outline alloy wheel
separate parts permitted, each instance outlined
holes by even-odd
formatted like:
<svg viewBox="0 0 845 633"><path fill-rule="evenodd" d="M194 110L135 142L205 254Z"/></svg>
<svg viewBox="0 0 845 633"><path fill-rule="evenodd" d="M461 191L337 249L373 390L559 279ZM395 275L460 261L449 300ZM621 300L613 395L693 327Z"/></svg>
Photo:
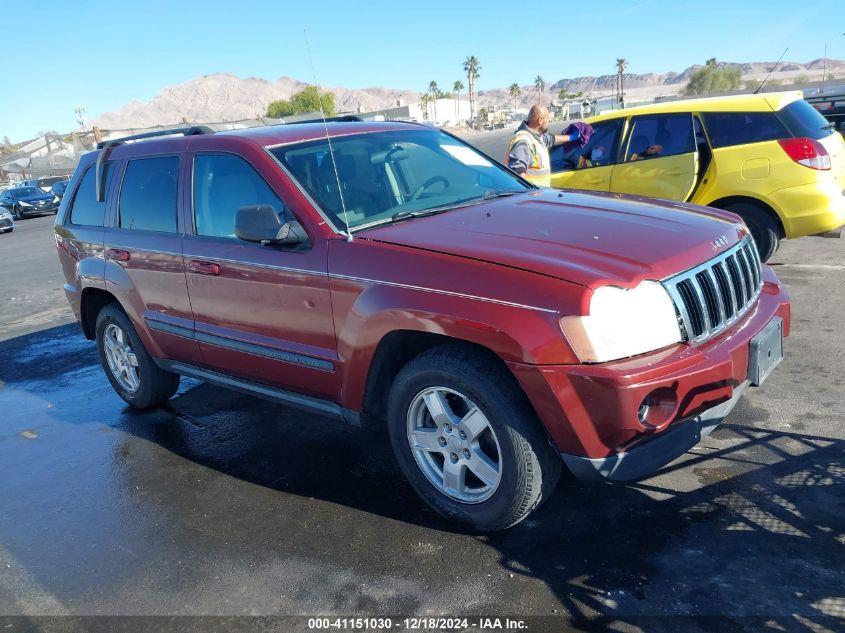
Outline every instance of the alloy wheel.
<svg viewBox="0 0 845 633"><path fill-rule="evenodd" d="M424 389L413 398L407 412L407 438L417 465L432 485L443 494L453 499L469 504L480 503L490 498L496 491L501 481L502 467L502 455L497 437L487 416L466 396L452 389L437 386Z"/></svg>
<svg viewBox="0 0 845 633"><path fill-rule="evenodd" d="M138 372L138 362L137 357L131 346L129 338L122 328L113 323L109 323L103 331L103 345L106 359L110 370L114 378L123 389L130 393L136 392L140 386L140 380Z"/></svg>

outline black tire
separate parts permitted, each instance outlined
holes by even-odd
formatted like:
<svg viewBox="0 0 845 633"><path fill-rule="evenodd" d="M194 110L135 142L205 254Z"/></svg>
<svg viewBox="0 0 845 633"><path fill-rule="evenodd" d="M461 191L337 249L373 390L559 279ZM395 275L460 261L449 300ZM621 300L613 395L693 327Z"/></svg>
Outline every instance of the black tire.
<svg viewBox="0 0 845 633"><path fill-rule="evenodd" d="M20 210L17 206L14 206L12 211L13 217L15 221L19 221L23 218L22 217Z"/></svg>
<svg viewBox="0 0 845 633"><path fill-rule="evenodd" d="M159 369L145 349L133 325L123 310L117 304L113 303L102 308L97 316L96 327L96 342L100 360L107 377L118 395L134 408L143 409L156 406L170 399L178 388L181 376ZM114 326L124 333L129 347L137 360L136 372L138 387L133 390L124 385L109 364L106 350L105 333L108 326Z"/></svg>
<svg viewBox="0 0 845 633"><path fill-rule="evenodd" d="M761 261L765 262L772 257L778 248L781 237L781 232L777 222L772 218L771 214L762 208L752 203L737 202L725 205L723 209L737 214L742 218L749 229L757 247Z"/></svg>
<svg viewBox="0 0 845 633"><path fill-rule="evenodd" d="M561 459L552 447L530 403L512 376L495 357L488 357L472 349L456 345L444 345L427 351L412 360L400 371L391 388L388 405L388 426L392 446L400 467L416 492L429 506L444 517L472 530L484 532L506 529L521 521L539 506L553 491L559 479L561 468ZM409 441L409 419L413 418L413 405L426 390L433 387L444 387L468 398L483 414L494 437L500 457L496 465L500 474L498 484L488 498L475 502L465 502L448 495L429 479L415 457ZM444 448L443 458L444 468L449 448ZM439 424L434 432L441 432Z"/></svg>

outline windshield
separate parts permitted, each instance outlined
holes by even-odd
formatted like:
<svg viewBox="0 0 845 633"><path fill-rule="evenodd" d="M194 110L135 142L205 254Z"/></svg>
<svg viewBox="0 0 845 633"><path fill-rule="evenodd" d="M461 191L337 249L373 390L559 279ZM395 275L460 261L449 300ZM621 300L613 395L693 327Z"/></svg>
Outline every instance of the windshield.
<svg viewBox="0 0 845 633"><path fill-rule="evenodd" d="M529 186L467 145L437 130L403 130L368 133L332 138L332 147L337 168L336 175L326 139L279 147L271 150L281 163L287 168L327 215L340 227L360 228L469 204L487 197L528 190ZM342 210L340 192L346 208L345 220Z"/></svg>
<svg viewBox="0 0 845 633"><path fill-rule="evenodd" d="M44 195L43 190L35 187L26 187L22 188L18 188L11 191L10 192L11 195L16 198L23 197L27 197L35 195Z"/></svg>

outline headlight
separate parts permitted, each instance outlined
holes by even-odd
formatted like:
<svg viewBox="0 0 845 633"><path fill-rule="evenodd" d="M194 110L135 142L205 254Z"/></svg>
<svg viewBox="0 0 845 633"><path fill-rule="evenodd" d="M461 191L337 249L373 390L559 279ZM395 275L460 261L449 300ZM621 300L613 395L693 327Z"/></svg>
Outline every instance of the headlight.
<svg viewBox="0 0 845 633"><path fill-rule="evenodd" d="M54 194L52 203L56 203L60 202L60 198L56 195L55 196Z"/></svg>
<svg viewBox="0 0 845 633"><path fill-rule="evenodd" d="M27 201L19 201L18 204L22 207L29 207L33 206L31 204L26 202Z"/></svg>
<svg viewBox="0 0 845 633"><path fill-rule="evenodd" d="M632 356L659 349L681 341L682 337L673 302L662 285L655 281L644 281L631 290L610 286L601 287L594 291L589 308L589 316L566 316L560 319L561 327L568 341L582 362L604 362Z"/></svg>

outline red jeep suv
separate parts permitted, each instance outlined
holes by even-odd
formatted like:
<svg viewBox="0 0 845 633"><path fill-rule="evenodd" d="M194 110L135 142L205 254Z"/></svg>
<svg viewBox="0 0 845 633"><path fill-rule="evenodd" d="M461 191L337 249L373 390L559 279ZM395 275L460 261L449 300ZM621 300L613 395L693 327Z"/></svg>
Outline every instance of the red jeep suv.
<svg viewBox="0 0 845 633"><path fill-rule="evenodd" d="M370 123L347 119L216 133L197 127L110 141L82 159L61 204L55 231L67 296L86 336L96 342L106 375L118 394L133 407L153 407L173 396L182 374L359 425L386 427L399 465L420 497L443 516L478 530L500 530L521 521L552 493L563 464L581 479L626 480L644 477L683 454L720 423L749 385L759 385L781 360L789 323L789 300L771 269L762 265L746 227L736 215L711 209L621 195L538 189L458 139L436 129L408 123Z"/></svg>

